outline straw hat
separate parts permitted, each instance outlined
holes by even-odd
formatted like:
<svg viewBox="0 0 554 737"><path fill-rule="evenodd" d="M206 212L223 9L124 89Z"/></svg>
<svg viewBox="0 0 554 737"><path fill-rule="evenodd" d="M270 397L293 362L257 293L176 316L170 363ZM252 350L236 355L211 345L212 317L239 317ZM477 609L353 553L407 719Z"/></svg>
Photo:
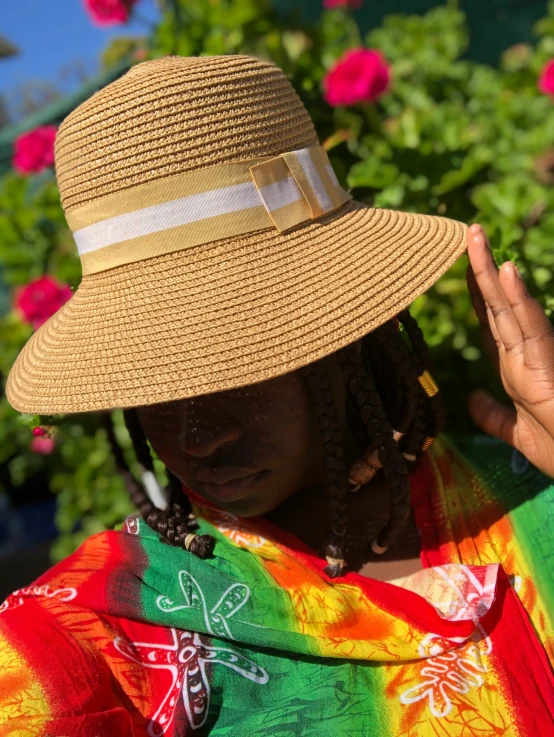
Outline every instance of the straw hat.
<svg viewBox="0 0 554 737"><path fill-rule="evenodd" d="M307 112L282 71L270 63L246 56L170 57L138 65L74 110L60 126L56 143L56 169L62 203L81 256L84 277L72 298L28 341L12 368L7 385L8 400L19 411L44 414L139 406L226 390L276 377L321 358L358 339L399 312L432 285L465 250L465 225L448 219L372 208L355 202L339 185Z"/></svg>

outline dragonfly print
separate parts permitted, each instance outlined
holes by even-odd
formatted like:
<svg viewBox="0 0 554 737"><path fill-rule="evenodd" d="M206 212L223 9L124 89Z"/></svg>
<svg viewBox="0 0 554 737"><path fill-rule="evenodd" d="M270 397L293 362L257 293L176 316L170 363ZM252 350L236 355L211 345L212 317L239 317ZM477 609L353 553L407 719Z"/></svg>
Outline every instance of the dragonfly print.
<svg viewBox="0 0 554 737"><path fill-rule="evenodd" d="M208 716L210 700L210 684L205 665L211 663L224 665L249 680L258 684L266 684L269 679L267 672L253 661L231 648L213 644L210 639L197 633L169 628L173 642L169 645L160 643L130 642L120 636L114 640L114 646L125 657L148 668L169 670L172 678L171 684L155 714L151 718L148 729L148 737L162 737L173 721L178 700L181 694L190 727L194 730L203 726ZM165 596L158 597L157 604L164 613L189 608L202 610L208 631L211 635L222 636L232 639L227 620L235 614L248 600L250 592L247 586L237 583L227 589L213 608L207 609L203 593L195 579L187 571L180 571L179 579L185 603L177 605Z"/></svg>

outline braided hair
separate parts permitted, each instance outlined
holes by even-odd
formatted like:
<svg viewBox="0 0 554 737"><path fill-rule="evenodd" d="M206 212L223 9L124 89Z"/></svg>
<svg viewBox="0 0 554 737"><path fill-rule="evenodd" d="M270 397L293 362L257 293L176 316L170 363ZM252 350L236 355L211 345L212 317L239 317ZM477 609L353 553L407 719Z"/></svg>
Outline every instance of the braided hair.
<svg viewBox="0 0 554 737"><path fill-rule="evenodd" d="M169 485L169 500L165 509L160 509L155 506L144 488L131 491L132 500L138 508L144 521L159 535L161 540L168 544L186 549L201 558L206 558L212 554L215 543L214 537L206 535L198 535L194 533L198 528L188 497L183 493L181 482L167 469ZM140 423L135 409L124 410L125 423L130 435L137 459L143 472L143 488L145 472L153 475L154 469L153 460L147 440Z"/></svg>
<svg viewBox="0 0 554 737"><path fill-rule="evenodd" d="M402 530L410 514L409 466L427 449L444 425L444 413L441 396L431 376L432 362L421 329L407 309L364 337L358 345L351 344L336 353L346 391L348 425L366 450L348 467L346 462L340 424L325 363L321 360L308 365L302 370L324 451L325 461L323 480L326 528L325 542L321 554L327 561L326 573L331 577L341 576L346 568L347 494L364 487L382 470L390 497L389 520L370 546L375 553L384 553ZM132 500L147 524L158 533L162 541L185 549L202 558L212 555L215 540L211 536L194 534L197 526L188 497L184 494L179 480L168 470L168 502L165 510L156 507L146 490L135 482L113 437L116 465L125 476ZM153 459L136 411L132 409L123 412L138 462L145 473L153 474Z"/></svg>

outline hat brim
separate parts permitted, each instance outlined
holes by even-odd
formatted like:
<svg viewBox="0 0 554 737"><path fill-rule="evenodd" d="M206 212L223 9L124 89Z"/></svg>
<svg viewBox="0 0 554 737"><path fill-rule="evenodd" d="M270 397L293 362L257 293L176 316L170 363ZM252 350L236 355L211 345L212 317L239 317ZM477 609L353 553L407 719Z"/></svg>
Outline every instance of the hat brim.
<svg viewBox="0 0 554 737"><path fill-rule="evenodd" d="M296 370L351 343L387 321L427 290L465 250L466 225L447 218L371 208L351 201L335 212L283 234L270 230L182 250L85 277L71 299L32 336L16 360L7 381L7 396L13 407L22 412L42 414L69 413L146 405L211 393L256 383Z"/></svg>

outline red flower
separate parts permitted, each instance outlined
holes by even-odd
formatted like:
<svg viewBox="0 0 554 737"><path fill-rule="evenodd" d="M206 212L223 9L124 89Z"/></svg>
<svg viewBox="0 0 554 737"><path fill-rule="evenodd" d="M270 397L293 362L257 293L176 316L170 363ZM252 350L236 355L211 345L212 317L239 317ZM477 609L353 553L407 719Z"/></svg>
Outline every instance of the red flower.
<svg viewBox="0 0 554 737"><path fill-rule="evenodd" d="M332 9L340 7L344 7L359 8L362 6L363 0L323 0L323 5L325 9Z"/></svg>
<svg viewBox="0 0 554 737"><path fill-rule="evenodd" d="M390 82L390 69L386 62L378 51L366 49L355 49L347 52L339 59L329 71L323 81L325 99L331 106L350 105L361 102L375 102L387 89Z"/></svg>
<svg viewBox="0 0 554 737"><path fill-rule="evenodd" d="M54 164L54 143L57 130L55 126L48 125L20 135L15 139L14 148L14 153L12 161L13 167L21 174L37 173Z"/></svg>
<svg viewBox="0 0 554 737"><path fill-rule="evenodd" d="M52 453L55 447L55 440L51 437L34 437L31 441L30 448L33 452L44 455L48 455Z"/></svg>
<svg viewBox="0 0 554 737"><path fill-rule="evenodd" d="M550 59L544 66L541 72L538 83L538 87L541 92L548 95L554 96L554 59Z"/></svg>
<svg viewBox="0 0 554 737"><path fill-rule="evenodd" d="M138 0L84 0L85 8L94 24L100 26L108 26L122 24L128 22L132 7Z"/></svg>
<svg viewBox="0 0 554 737"><path fill-rule="evenodd" d="M68 285L59 283L50 276L43 276L31 282L16 292L14 306L21 314L24 321L31 324L35 330L46 322L71 296L71 289Z"/></svg>

